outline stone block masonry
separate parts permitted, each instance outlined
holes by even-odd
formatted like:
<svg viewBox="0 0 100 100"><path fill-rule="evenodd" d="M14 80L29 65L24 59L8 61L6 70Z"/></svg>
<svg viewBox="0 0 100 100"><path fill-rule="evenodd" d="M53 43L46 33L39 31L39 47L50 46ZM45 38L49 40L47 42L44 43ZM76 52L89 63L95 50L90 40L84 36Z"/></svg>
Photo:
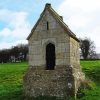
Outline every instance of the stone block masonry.
<svg viewBox="0 0 100 100"><path fill-rule="evenodd" d="M51 6L50 4L46 4L46 5L39 19L33 28L30 34L27 39L28 39L29 43L29 68L28 68L24 77L23 84L23 88L25 99L25 100L29 100L29 98L40 96L50 96L63 97L76 96L79 86L80 88L81 80L85 80L85 77L81 70L80 64L79 49L79 41L77 37L75 35L68 27L63 21L63 18L57 14Z"/></svg>

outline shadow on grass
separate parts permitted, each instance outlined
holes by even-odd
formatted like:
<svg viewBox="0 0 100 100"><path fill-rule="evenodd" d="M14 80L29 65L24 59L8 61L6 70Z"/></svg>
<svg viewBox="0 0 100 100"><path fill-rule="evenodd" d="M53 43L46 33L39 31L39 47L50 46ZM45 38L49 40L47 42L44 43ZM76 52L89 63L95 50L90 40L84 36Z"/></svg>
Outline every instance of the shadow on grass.
<svg viewBox="0 0 100 100"><path fill-rule="evenodd" d="M33 98L35 97L29 98L24 99L26 100L75 100L73 98L69 97L61 97L49 96L39 96L37 97Z"/></svg>
<svg viewBox="0 0 100 100"><path fill-rule="evenodd" d="M0 100L23 100L22 91L22 90L18 91L12 91L2 95L1 97L0 95Z"/></svg>
<svg viewBox="0 0 100 100"><path fill-rule="evenodd" d="M69 97L62 97L48 96L41 96L29 98L30 97L25 98L24 99L22 90L18 91L15 91L4 94L1 96L0 95L0 100L75 100L73 98Z"/></svg>

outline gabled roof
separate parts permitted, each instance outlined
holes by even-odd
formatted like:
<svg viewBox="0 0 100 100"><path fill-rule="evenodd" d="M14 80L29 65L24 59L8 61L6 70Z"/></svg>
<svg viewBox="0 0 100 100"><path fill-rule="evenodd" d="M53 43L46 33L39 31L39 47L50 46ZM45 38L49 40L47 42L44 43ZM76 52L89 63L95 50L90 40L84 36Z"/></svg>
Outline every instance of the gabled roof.
<svg viewBox="0 0 100 100"><path fill-rule="evenodd" d="M38 24L42 18L42 17L44 14L47 8L48 10L52 15L59 23L64 29L69 36L73 38L77 41L79 42L79 40L76 36L68 27L63 21L62 15L61 17L58 13L57 15L57 12L50 6L52 5L47 3L43 11L40 16L40 17L35 25L31 31L31 32L27 38L28 41L32 35L32 34L36 28Z"/></svg>

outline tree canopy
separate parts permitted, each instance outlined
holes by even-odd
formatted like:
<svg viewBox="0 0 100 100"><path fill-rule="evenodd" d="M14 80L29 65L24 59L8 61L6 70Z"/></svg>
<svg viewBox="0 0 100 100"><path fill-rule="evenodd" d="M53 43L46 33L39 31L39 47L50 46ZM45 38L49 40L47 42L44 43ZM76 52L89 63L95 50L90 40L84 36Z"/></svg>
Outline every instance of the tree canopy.
<svg viewBox="0 0 100 100"><path fill-rule="evenodd" d="M21 61L26 61L27 59L28 49L28 45L21 44L16 46L15 46L10 49L6 49L0 50L0 63L12 62Z"/></svg>
<svg viewBox="0 0 100 100"><path fill-rule="evenodd" d="M80 39L80 43L81 53L84 59L95 59L96 57L95 46L94 42L89 39L90 38L86 38L84 39Z"/></svg>

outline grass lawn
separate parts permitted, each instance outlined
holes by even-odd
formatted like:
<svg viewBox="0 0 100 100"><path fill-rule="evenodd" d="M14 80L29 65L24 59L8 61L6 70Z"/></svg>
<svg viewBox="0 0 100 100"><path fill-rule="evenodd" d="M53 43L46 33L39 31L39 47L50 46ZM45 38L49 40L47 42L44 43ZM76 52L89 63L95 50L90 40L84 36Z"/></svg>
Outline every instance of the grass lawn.
<svg viewBox="0 0 100 100"><path fill-rule="evenodd" d="M0 64L0 100L22 100L22 82L24 73L27 68L27 65L29 64L25 63L9 63L5 64Z"/></svg>
<svg viewBox="0 0 100 100"><path fill-rule="evenodd" d="M86 96L80 99L81 100L100 100L100 60L95 60L97 61L81 61L81 65L84 72L86 76L86 78L90 79L93 83L94 84L92 84L94 88L91 90L86 90L85 93L86 91Z"/></svg>
<svg viewBox="0 0 100 100"><path fill-rule="evenodd" d="M27 68L28 64L29 63L23 62L25 63L14 63L0 64L0 100L23 100L22 95L22 87L23 89L22 84L23 76ZM91 79L93 82L92 84L94 88L91 90L87 90L85 91L86 93L84 97L78 100L100 100L100 60L96 61L81 61L82 68L85 73L87 78ZM38 98L35 100L51 100L50 98L46 99L48 98ZM56 99L51 99L54 100Z"/></svg>

